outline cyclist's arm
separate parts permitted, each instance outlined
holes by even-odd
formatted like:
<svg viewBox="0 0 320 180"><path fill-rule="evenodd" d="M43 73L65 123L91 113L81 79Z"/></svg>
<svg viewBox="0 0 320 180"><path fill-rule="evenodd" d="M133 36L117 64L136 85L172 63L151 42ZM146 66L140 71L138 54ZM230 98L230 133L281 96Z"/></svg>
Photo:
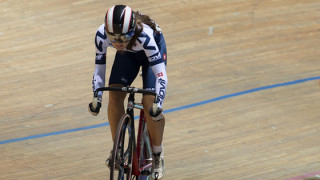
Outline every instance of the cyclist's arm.
<svg viewBox="0 0 320 180"><path fill-rule="evenodd" d="M163 62L152 66L151 67L155 75L156 79L155 91L158 95L158 100L157 98L158 106L159 107L161 108L165 97L167 87L168 77L167 79L166 67L164 63L165 62Z"/></svg>
<svg viewBox="0 0 320 180"><path fill-rule="evenodd" d="M93 75L92 86L93 91L94 91L98 88L106 86L105 85L105 78L106 64L96 64L95 66L95 70ZM98 94L98 97L101 101L102 99L103 91L100 91Z"/></svg>
<svg viewBox="0 0 320 180"><path fill-rule="evenodd" d="M166 66L164 62L163 55L159 50L159 48L154 38L153 33L154 32L149 26L145 25L144 26L143 31L139 36L137 40L137 44L136 49L139 50L143 49L145 53L148 58L149 61L156 78L155 91L158 95L158 100L157 98L158 106L161 108L165 97L168 78L167 80Z"/></svg>
<svg viewBox="0 0 320 180"><path fill-rule="evenodd" d="M101 25L97 31L95 38L96 55L95 60L95 70L93 75L92 86L93 91L94 91L98 88L106 86L105 85L105 81L106 63L106 54L107 48L109 44L107 40L106 41L106 36L104 30L104 25L105 24ZM98 97L101 101L103 92L99 92Z"/></svg>

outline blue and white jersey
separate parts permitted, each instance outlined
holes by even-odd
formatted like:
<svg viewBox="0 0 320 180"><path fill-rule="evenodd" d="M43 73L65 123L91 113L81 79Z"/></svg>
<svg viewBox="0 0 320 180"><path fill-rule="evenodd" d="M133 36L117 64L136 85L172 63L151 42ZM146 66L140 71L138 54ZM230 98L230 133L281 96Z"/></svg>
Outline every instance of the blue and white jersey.
<svg viewBox="0 0 320 180"><path fill-rule="evenodd" d="M143 30L140 34L136 41L136 45L132 47L132 50L123 50L126 51L135 52L144 51L150 63L152 69L155 75L156 79L155 91L160 97L158 104L159 107L162 107L167 85L167 80L168 82L165 63L164 64L163 59L166 59L166 54L161 54L154 35L154 30L146 24L143 24ZM106 58L106 55L108 47L113 47L111 42L106 35L104 29L106 24L102 24L98 29L95 38L96 53L95 64L95 70L93 78L93 91L100 87L104 87L105 85ZM100 92L99 95L100 99L102 96L102 92Z"/></svg>

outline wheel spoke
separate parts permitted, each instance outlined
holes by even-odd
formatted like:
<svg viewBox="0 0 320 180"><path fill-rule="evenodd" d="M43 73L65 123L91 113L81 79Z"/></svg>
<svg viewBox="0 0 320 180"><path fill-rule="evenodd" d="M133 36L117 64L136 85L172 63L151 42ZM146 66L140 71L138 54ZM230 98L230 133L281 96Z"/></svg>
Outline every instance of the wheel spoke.
<svg viewBox="0 0 320 180"><path fill-rule="evenodd" d="M112 157L114 163L112 165L110 175L110 179L115 180L130 180L132 179L131 175L132 169L132 161L133 143L131 139L133 137L131 133L134 133L130 125L130 121L131 121L130 117L128 115L124 115L121 119L119 123L119 125L114 143L113 151L113 159Z"/></svg>

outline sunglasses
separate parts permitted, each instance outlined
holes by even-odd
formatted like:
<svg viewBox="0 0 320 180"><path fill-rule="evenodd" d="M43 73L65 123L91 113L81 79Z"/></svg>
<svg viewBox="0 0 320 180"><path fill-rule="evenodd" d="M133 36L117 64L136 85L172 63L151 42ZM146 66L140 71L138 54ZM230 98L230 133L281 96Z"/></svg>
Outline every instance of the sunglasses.
<svg viewBox="0 0 320 180"><path fill-rule="evenodd" d="M106 29L105 28L105 33L110 41L113 43L119 42L120 43L125 43L129 42L132 38L134 34L134 31L132 31L125 35L112 35L108 33Z"/></svg>

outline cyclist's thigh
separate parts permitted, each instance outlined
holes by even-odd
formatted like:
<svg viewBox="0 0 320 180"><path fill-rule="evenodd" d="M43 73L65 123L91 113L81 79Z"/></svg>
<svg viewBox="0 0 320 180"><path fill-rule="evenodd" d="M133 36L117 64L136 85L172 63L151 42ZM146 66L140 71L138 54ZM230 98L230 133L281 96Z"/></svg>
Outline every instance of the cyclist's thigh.
<svg viewBox="0 0 320 180"><path fill-rule="evenodd" d="M135 53L129 52L125 52L121 53L117 52L115 58L112 68L109 80L109 85L118 84L120 84L124 86L130 86L136 77L139 71L140 66L140 62L136 60Z"/></svg>

